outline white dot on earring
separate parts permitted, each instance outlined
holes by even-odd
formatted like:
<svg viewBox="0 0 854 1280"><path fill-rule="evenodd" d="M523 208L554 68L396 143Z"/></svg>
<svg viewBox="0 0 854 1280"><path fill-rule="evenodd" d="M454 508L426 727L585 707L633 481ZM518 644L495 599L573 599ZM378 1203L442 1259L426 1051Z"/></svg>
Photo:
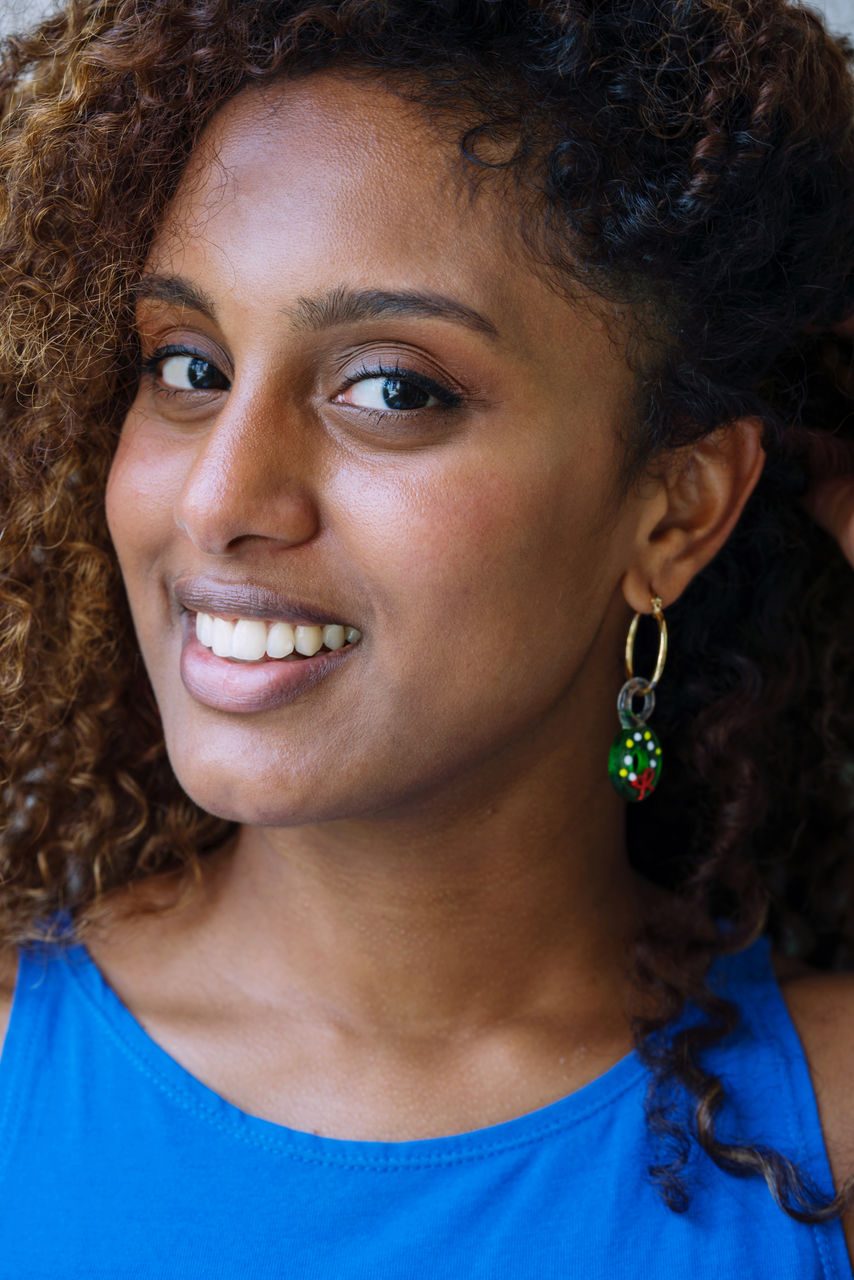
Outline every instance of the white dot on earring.
<svg viewBox="0 0 854 1280"><path fill-rule="evenodd" d="M632 764L632 756L627 754L624 758L624 762L627 766Z"/></svg>
<svg viewBox="0 0 854 1280"><path fill-rule="evenodd" d="M634 740L637 741L641 741L642 737L641 733L637 731L634 735Z"/></svg>
<svg viewBox="0 0 854 1280"><path fill-rule="evenodd" d="M637 776L634 772L628 774L629 780L630 781L632 782L636 780Z"/></svg>

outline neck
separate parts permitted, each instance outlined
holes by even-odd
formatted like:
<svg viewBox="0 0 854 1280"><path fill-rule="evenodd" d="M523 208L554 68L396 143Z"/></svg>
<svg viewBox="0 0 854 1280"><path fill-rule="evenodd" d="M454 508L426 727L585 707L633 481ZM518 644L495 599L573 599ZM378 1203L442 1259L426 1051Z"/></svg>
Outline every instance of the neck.
<svg viewBox="0 0 854 1280"><path fill-rule="evenodd" d="M379 1028L384 1024L453 1030L525 1014L556 1012L562 1017L594 1015L625 982L625 950L638 924L638 882L624 858L623 811L603 778L554 805L572 768L560 755L547 767L481 791L467 786L438 806L433 796L400 812L360 820L286 829L243 828L234 844L213 862L204 914L217 933L217 953L239 957L241 978L253 991L266 990L270 999L308 1000L326 1005L334 1013Z"/></svg>

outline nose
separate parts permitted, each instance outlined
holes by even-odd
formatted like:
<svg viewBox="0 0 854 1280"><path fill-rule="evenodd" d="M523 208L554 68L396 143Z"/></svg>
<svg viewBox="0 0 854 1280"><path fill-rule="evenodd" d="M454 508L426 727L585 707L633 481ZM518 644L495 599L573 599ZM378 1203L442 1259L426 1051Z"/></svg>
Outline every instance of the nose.
<svg viewBox="0 0 854 1280"><path fill-rule="evenodd" d="M216 420L199 433L194 448L189 448L187 470L174 505L175 523L201 552L213 556L228 555L248 540L261 539L293 546L310 541L319 530L319 509L312 479L310 426L282 414L281 406L266 405L254 399L241 402L232 396Z"/></svg>

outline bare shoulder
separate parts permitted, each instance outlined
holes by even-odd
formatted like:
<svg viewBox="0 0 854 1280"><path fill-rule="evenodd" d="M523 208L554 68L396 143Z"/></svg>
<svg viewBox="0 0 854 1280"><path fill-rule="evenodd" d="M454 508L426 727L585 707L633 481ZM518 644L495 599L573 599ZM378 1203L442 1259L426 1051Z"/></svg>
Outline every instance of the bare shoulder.
<svg viewBox="0 0 854 1280"><path fill-rule="evenodd" d="M18 965L17 954L13 949L0 951L0 1049L4 1042L10 1014L14 992Z"/></svg>
<svg viewBox="0 0 854 1280"><path fill-rule="evenodd" d="M851 1086L851 1064L854 1059L854 973L824 973L780 959L775 966L782 993L804 1049L814 1088L827 1151L837 1188L854 1174L854 1090ZM849 1211L844 1221L849 1251L854 1258L854 1211Z"/></svg>
<svg viewBox="0 0 854 1280"><path fill-rule="evenodd" d="M810 1069L824 1123L827 1143L843 1140L846 1124L850 1124L852 1166L850 1172L854 1172L854 1092L851 1088L851 1063L854 1056L854 973L825 973L783 962L775 966L782 993L802 1043Z"/></svg>

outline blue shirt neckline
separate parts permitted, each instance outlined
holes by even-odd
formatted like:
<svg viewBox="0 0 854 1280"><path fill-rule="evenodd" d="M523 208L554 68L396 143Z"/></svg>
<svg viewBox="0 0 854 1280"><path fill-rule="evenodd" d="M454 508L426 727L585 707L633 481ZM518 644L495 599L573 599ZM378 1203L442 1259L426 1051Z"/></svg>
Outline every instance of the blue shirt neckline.
<svg viewBox="0 0 854 1280"><path fill-rule="evenodd" d="M322 1136L289 1127L242 1110L193 1075L153 1039L112 988L83 944L77 944L67 947L64 957L70 979L132 1063L178 1106L219 1129L226 1128L244 1140L308 1162L379 1168L425 1167L481 1159L535 1143L577 1125L606 1108L633 1088L643 1089L648 1074L634 1049L592 1081L544 1106L496 1124L456 1134L399 1141L358 1140Z"/></svg>

